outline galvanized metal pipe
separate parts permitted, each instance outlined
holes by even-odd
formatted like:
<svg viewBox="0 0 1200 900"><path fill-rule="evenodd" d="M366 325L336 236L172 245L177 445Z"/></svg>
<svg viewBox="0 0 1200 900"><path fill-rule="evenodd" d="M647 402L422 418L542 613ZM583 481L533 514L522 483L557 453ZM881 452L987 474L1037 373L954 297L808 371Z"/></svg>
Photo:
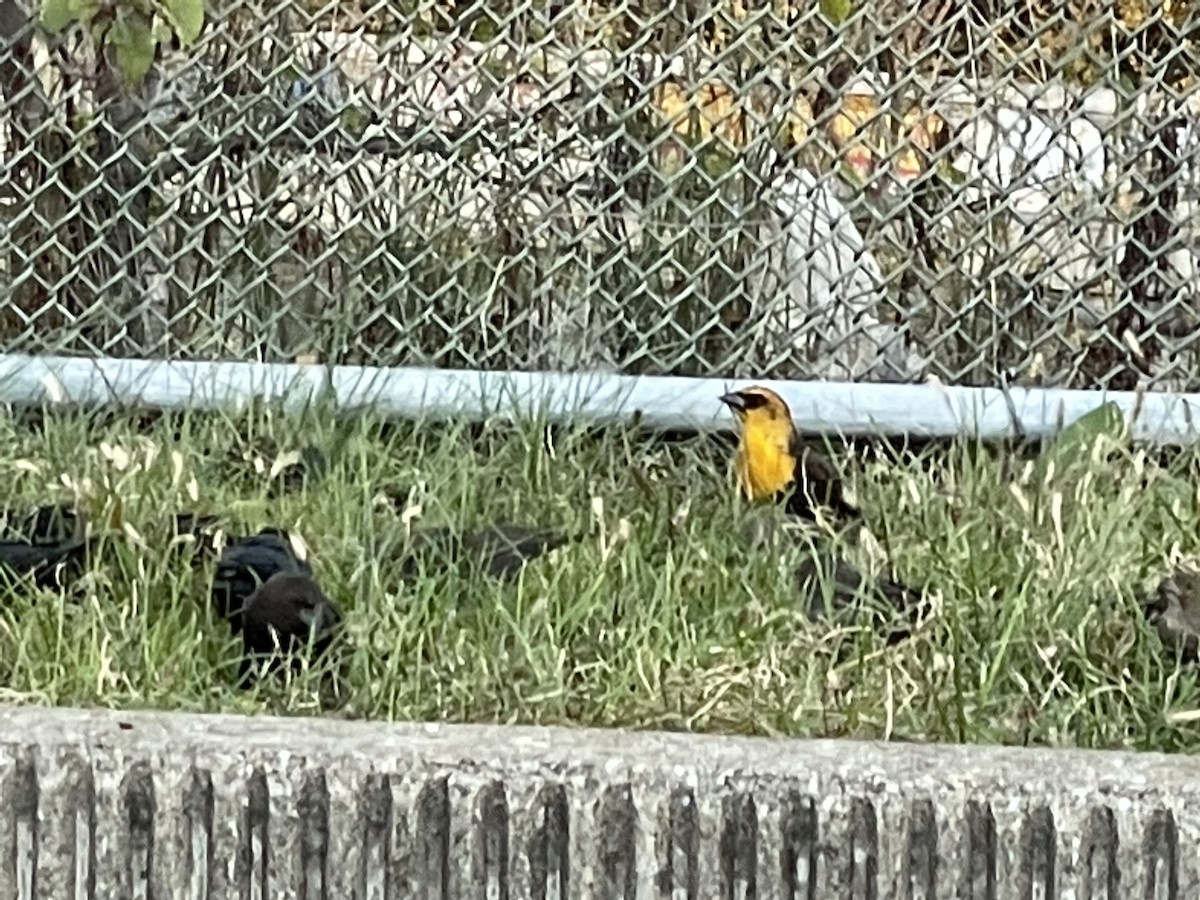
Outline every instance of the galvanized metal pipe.
<svg viewBox="0 0 1200 900"><path fill-rule="evenodd" d="M258 399L280 402L295 410L320 401L345 410L368 408L388 417L462 417L477 420L498 412L559 420L573 416L595 421L628 421L638 414L650 425L668 428L724 429L732 426L731 418L715 398L735 385L744 386L756 380L617 375L606 373L513 372L250 363L226 361L204 362L0 355L0 402L23 404L64 401L91 406L117 404L169 409L235 409ZM757 380L775 388L789 401L798 422L806 431L854 436L878 434L941 437L976 435L984 439L1049 435L1107 400L1118 404L1130 422L1135 439L1170 444L1192 444L1200 434L1200 395L1070 390Z"/></svg>
<svg viewBox="0 0 1200 900"><path fill-rule="evenodd" d="M0 710L0 898L52 898L466 898L846 898L850 900L950 897L976 899L1200 898L1200 805L1193 801L1200 765L1193 758L1084 751L771 740L549 728L369 724L360 722L13 708Z"/></svg>

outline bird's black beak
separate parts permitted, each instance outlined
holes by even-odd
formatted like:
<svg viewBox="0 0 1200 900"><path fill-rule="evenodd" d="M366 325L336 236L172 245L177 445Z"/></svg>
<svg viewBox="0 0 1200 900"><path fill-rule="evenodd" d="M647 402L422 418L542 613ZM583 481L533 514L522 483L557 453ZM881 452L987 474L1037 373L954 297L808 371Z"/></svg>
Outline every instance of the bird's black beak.
<svg viewBox="0 0 1200 900"><path fill-rule="evenodd" d="M732 392L721 396L719 400L730 408L735 411L745 411L746 405L744 397L739 392Z"/></svg>

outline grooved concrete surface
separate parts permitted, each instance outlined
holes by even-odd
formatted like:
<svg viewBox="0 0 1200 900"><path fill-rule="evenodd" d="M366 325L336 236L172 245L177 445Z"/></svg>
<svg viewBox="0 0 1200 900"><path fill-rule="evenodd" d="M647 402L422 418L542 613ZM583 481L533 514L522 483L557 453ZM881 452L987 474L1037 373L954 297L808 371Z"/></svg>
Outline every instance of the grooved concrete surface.
<svg viewBox="0 0 1200 900"><path fill-rule="evenodd" d="M0 710L0 898L296 898L300 900L671 898L850 900L1174 898L1200 899L1200 764L1194 758L1093 752L885 745L838 741L774 741L590 730L369 724L356 722L14 708Z"/></svg>

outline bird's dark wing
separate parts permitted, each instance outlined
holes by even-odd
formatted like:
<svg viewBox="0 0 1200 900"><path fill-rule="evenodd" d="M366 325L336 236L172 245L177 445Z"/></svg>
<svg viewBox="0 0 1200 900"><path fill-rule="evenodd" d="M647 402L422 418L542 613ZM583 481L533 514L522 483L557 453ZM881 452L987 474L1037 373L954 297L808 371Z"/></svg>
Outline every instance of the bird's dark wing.
<svg viewBox="0 0 1200 900"><path fill-rule="evenodd" d="M895 643L909 636L912 631L904 624L914 622L929 610L928 600L923 593L886 577L870 583L859 570L844 559L826 556L818 560L810 558L803 561L797 568L797 579L811 620L818 621L832 616L836 620L854 616L860 611L868 613L874 631L887 639L888 644ZM829 599L828 608L826 602L827 591Z"/></svg>
<svg viewBox="0 0 1200 900"><path fill-rule="evenodd" d="M76 539L52 544L33 544L21 541L0 541L0 566L17 576L31 576L38 587L54 590L60 589L80 573L85 563L89 546L89 541Z"/></svg>
<svg viewBox="0 0 1200 900"><path fill-rule="evenodd" d="M257 652L270 652L274 642L270 640L256 642L254 638L266 636L273 630L289 646L305 645L311 635L317 643L330 638L342 621L342 613L308 575L285 579L272 579L262 585L247 599L243 611L245 642Z"/></svg>
<svg viewBox="0 0 1200 900"><path fill-rule="evenodd" d="M491 577L502 579L514 577L526 563L572 540L573 536L555 530L512 525L496 524L460 531L444 526L431 526L414 530L409 541L409 552L401 562L401 570L405 578L415 577L423 565L427 568L437 565L463 565L469 568L481 568Z"/></svg>
<svg viewBox="0 0 1200 900"><path fill-rule="evenodd" d="M789 513L808 519L815 519L812 508L816 505L829 507L837 518L845 524L858 523L862 518L861 512L846 500L841 476L831 461L796 437L792 444L792 453L796 461L794 482L786 502L786 508Z"/></svg>
<svg viewBox="0 0 1200 900"><path fill-rule="evenodd" d="M64 504L38 506L32 510L5 509L0 514L3 521L3 529L2 534L4 538L35 543L45 543L54 544L80 536L82 519L70 505Z"/></svg>
<svg viewBox="0 0 1200 900"><path fill-rule="evenodd" d="M462 537L463 554L482 560L489 575L501 579L514 577L525 564L569 542L571 537L559 531L508 525L495 525L465 532Z"/></svg>

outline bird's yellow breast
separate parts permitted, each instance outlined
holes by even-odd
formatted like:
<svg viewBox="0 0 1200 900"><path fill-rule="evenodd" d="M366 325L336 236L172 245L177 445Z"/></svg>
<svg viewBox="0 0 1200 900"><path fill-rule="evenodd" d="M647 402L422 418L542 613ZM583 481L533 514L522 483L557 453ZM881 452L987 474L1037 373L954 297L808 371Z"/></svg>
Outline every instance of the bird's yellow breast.
<svg viewBox="0 0 1200 900"><path fill-rule="evenodd" d="M737 456L737 473L739 482L745 494L752 500L760 500L772 497L789 486L795 478L795 460L786 447L781 446L777 435L748 430L742 437Z"/></svg>

